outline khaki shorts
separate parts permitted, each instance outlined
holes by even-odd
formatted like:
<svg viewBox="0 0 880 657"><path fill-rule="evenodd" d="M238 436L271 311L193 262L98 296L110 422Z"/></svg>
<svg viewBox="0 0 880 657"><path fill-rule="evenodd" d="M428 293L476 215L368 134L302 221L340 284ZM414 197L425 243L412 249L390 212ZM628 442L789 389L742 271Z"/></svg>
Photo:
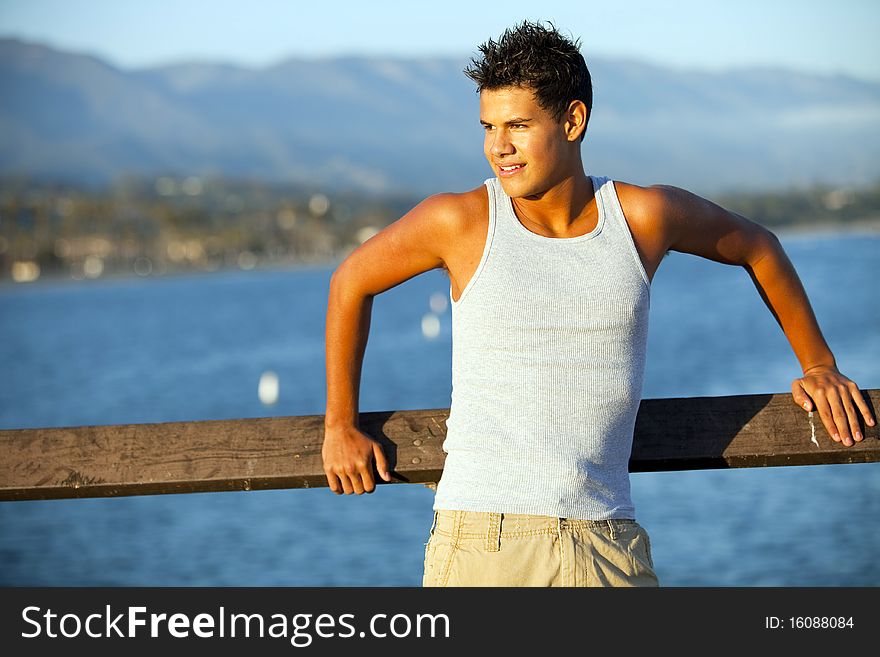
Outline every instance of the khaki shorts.
<svg viewBox="0 0 880 657"><path fill-rule="evenodd" d="M660 585L654 571L649 537L645 529L633 519L583 520L530 515L441 510L436 512L425 552L423 587L477 586L596 587L655 587Z"/></svg>

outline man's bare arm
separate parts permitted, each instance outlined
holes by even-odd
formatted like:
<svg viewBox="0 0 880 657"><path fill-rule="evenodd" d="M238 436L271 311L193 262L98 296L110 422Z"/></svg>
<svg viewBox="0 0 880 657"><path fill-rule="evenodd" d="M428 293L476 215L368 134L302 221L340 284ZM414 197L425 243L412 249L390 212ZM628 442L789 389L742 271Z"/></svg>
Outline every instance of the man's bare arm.
<svg viewBox="0 0 880 657"><path fill-rule="evenodd" d="M325 417L325 435L322 453L325 474L332 492L340 494L372 492L375 486L373 463L384 480L391 480L387 459L379 443L358 429L358 402L362 364L369 333L373 297L423 272L444 266L444 253L454 236L460 209L459 195L444 194L428 198L403 217L362 244L342 262L331 277L326 324L326 343L327 407Z"/></svg>
<svg viewBox="0 0 880 657"><path fill-rule="evenodd" d="M792 382L793 401L806 410L818 412L829 434L835 441L850 445L862 439L859 423L859 413L870 427L875 424L870 411L856 384L839 372L835 359L823 336L805 291L794 267L774 234L756 223L686 191L674 187L658 186L642 190L638 211L642 223L653 222L646 241L655 253L667 249L693 254L723 263L742 266L748 272L764 302L781 327L801 365L804 375Z"/></svg>

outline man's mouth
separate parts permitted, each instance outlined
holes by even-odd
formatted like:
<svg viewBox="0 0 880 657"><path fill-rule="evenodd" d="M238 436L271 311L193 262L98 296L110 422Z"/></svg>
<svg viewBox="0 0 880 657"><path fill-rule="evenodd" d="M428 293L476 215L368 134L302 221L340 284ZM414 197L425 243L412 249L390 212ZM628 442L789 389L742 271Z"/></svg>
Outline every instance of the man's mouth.
<svg viewBox="0 0 880 657"><path fill-rule="evenodd" d="M499 173L502 176L507 176L512 175L524 168L527 165L523 164L514 164L512 165L498 165Z"/></svg>

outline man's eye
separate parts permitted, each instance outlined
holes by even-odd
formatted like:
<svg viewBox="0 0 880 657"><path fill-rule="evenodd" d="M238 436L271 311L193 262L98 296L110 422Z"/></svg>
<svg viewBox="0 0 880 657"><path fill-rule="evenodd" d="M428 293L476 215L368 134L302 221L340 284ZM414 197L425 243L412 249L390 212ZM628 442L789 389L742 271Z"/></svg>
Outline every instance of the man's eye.
<svg viewBox="0 0 880 657"><path fill-rule="evenodd" d="M525 124L514 124L510 126L513 128L524 128L526 127Z"/></svg>

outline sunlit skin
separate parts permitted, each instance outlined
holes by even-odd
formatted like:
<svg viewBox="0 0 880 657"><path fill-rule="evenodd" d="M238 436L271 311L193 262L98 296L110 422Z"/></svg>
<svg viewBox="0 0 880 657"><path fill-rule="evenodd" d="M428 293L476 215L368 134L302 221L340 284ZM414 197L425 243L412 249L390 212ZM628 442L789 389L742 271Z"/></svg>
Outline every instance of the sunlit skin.
<svg viewBox="0 0 880 657"><path fill-rule="evenodd" d="M331 279L326 326L327 408L322 456L329 487L337 494L373 492L377 473L384 481L391 481L391 466L379 443L358 429L358 400L361 368L369 330L373 297L423 272L442 267L449 276L453 299L458 299L477 267L484 247L488 223L488 199L485 185L465 193L434 195L357 248L338 266ZM804 373L792 382L792 400L806 411L817 411L831 439L848 447L862 440L860 420L872 427L876 423L856 384L839 372L833 355L823 337L800 280L775 235L759 225L685 190L661 185L645 187L615 181L616 192L646 272L651 280L667 252L673 250L744 268L787 337ZM598 216L591 183L582 167L580 138L587 124L588 110L581 101L572 101L558 120L541 107L530 89L511 87L481 92L479 118L485 129L484 154L513 203L518 219L528 230L550 237L563 238L585 234L595 228ZM505 172L504 167L526 165L515 171Z"/></svg>

